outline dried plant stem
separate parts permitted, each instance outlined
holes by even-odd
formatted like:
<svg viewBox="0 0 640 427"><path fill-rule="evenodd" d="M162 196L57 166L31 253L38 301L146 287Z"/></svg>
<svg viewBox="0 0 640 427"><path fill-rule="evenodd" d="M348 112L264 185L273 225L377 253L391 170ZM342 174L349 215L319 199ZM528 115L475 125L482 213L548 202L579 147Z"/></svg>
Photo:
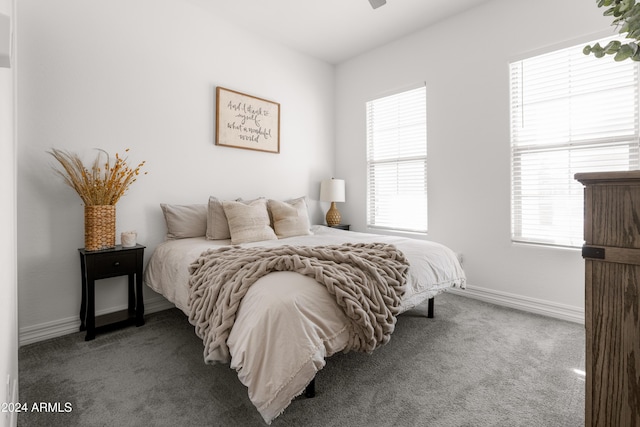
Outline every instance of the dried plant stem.
<svg viewBox="0 0 640 427"><path fill-rule="evenodd" d="M100 150L90 169L85 166L77 154L53 148L49 153L59 162L60 167L54 167L54 171L61 176L66 184L75 190L86 206L101 205L115 205L120 198L124 195L132 183L135 182L145 161L141 162L134 168L128 167L127 158L122 158L116 152L114 164L106 151ZM106 160L102 159L102 155L106 156Z"/></svg>

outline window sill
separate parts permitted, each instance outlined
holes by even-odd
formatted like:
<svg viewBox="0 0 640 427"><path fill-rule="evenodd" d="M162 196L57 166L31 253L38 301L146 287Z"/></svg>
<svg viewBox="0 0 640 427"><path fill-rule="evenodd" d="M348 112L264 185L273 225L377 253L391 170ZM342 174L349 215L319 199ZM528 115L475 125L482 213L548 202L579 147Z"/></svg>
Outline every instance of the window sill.
<svg viewBox="0 0 640 427"><path fill-rule="evenodd" d="M388 228L380 228L367 226L367 232L375 234L390 235L405 237L409 237L417 239L426 239L428 234L427 232L421 232L404 230L400 230Z"/></svg>
<svg viewBox="0 0 640 427"><path fill-rule="evenodd" d="M512 245L516 246L527 247L539 247L543 248L561 250L577 252L581 252L583 246L574 246L555 244L550 243L534 242L522 240L516 240L512 239L511 241Z"/></svg>

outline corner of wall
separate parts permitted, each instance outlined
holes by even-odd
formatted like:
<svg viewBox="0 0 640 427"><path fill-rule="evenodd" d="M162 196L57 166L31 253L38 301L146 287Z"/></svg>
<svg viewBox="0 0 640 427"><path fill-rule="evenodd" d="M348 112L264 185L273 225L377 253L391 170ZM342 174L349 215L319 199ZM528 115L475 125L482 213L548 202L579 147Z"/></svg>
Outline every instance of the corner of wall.
<svg viewBox="0 0 640 427"><path fill-rule="evenodd" d="M0 241L0 292L3 296L0 300L0 402L18 402L18 342L17 331L18 327L17 306L17 281L16 192L15 88L15 70L9 67L8 61L3 61L0 70L0 92L10 95L0 97L0 195L4 201L0 214L0 222L3 230L8 230ZM8 18L3 25L7 26L10 35L11 20L15 14L15 0L0 0L0 13ZM0 427L17 426L17 413L9 411L0 413ZM14 42L9 34L9 44Z"/></svg>

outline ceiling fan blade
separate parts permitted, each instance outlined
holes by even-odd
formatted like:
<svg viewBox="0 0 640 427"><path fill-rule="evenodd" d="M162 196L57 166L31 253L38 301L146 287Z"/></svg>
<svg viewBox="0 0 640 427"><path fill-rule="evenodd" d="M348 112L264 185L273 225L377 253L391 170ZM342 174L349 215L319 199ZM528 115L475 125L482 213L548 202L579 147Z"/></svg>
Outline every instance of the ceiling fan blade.
<svg viewBox="0 0 640 427"><path fill-rule="evenodd" d="M375 9L381 6L386 4L386 0L369 0L370 3L373 9Z"/></svg>

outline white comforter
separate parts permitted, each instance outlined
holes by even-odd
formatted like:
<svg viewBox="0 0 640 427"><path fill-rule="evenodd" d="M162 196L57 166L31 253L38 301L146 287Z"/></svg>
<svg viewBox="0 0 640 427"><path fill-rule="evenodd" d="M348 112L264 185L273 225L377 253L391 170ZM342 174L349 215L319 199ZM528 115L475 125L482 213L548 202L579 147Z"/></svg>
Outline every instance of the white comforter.
<svg viewBox="0 0 640 427"><path fill-rule="evenodd" d="M249 397L267 424L279 415L297 395L301 394L318 371L324 367L326 357L344 349L348 341L348 320L327 290L313 279L294 272L274 272L258 280L247 293L239 308L235 322L227 342L231 356L230 366L236 370L241 381L248 389ZM411 265L401 312L410 309L447 288L455 286L464 287L465 275L454 253L446 247L434 242L389 236L350 232L314 225L312 235L240 245L271 247L288 244L304 246L337 244L351 242L380 242L393 244L404 253ZM166 241L157 247L145 270L145 283L153 290L163 295L188 315L189 281L188 267L204 250L221 245L229 245L230 241L223 240L211 241L203 237Z"/></svg>

